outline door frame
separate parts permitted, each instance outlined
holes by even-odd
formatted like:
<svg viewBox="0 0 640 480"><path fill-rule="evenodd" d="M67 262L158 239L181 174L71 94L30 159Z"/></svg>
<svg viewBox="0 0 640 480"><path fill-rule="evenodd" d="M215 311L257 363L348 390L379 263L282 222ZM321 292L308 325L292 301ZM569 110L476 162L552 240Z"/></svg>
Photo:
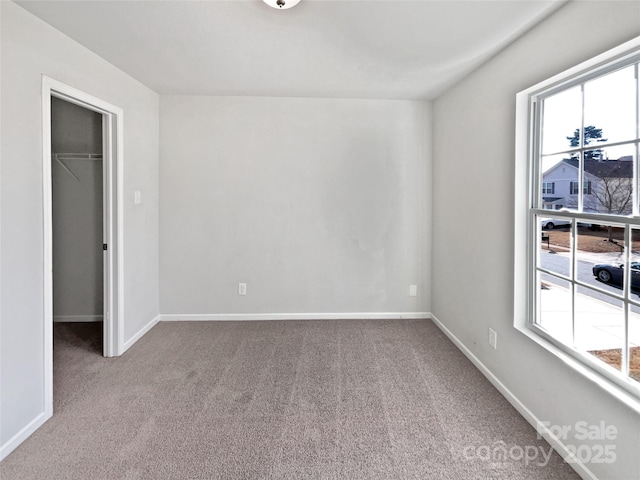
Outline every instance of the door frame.
<svg viewBox="0 0 640 480"><path fill-rule="evenodd" d="M123 247L123 110L96 97L44 75L42 79L42 143L44 253L44 316L45 408L50 417L53 407L53 282L52 213L51 132L51 96L56 97L99 113L103 115L103 174L104 242L108 245L104 259L104 318L103 353L105 357L112 357L121 355L123 351L123 316L124 312Z"/></svg>

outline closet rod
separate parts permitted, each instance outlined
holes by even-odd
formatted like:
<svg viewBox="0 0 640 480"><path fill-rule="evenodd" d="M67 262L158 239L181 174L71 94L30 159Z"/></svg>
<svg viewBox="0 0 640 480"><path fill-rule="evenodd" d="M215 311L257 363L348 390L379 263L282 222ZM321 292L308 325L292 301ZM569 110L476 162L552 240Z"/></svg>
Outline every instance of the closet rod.
<svg viewBox="0 0 640 480"><path fill-rule="evenodd" d="M67 160L102 160L103 156L102 154L84 153L52 153L52 158L58 160L64 159Z"/></svg>

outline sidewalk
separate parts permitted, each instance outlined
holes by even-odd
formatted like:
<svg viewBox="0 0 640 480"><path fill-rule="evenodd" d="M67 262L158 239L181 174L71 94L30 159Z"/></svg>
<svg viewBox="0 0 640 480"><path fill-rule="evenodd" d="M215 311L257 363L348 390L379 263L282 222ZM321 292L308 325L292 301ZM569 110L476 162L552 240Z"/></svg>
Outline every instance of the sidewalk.
<svg viewBox="0 0 640 480"><path fill-rule="evenodd" d="M622 348L624 343L624 318L622 305L613 305L592 297L578 293L575 300L575 345L577 349L589 351ZM544 283L549 287L541 290L541 325L559 338L571 344L571 295L568 289L556 285ZM632 312L629 321L629 338L631 347L640 346L640 311L636 313Z"/></svg>

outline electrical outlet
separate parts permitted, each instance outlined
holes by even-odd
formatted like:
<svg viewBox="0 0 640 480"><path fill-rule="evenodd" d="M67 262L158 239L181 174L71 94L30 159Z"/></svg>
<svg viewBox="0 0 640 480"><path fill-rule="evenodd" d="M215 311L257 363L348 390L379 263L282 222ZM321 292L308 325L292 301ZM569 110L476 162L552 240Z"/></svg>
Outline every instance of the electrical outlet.
<svg viewBox="0 0 640 480"><path fill-rule="evenodd" d="M247 291L247 284L245 283L238 283L238 295L246 295Z"/></svg>
<svg viewBox="0 0 640 480"><path fill-rule="evenodd" d="M409 296L413 296L413 297L417 296L417 285L413 285L413 284L409 286Z"/></svg>
<svg viewBox="0 0 640 480"><path fill-rule="evenodd" d="M489 344L495 349L497 349L497 332L490 328L489 329Z"/></svg>

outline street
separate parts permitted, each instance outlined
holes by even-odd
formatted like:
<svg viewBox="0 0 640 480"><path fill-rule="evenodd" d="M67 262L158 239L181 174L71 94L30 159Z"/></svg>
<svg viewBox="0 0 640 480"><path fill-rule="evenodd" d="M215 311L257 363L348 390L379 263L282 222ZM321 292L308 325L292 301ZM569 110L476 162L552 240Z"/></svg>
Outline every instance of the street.
<svg viewBox="0 0 640 480"><path fill-rule="evenodd" d="M569 276L570 270L570 264L569 255L565 253L554 253L553 251L541 250L540 263L542 268L567 276ZM577 266L577 279L585 283L618 295L622 295L622 289L616 286L603 283L596 279L593 274L592 269L595 263L578 259ZM614 305L619 305L619 301L598 292L593 291L589 291L589 296ZM554 278L546 274L541 274L541 278L552 283L558 282ZM612 259L604 260L599 263L619 263ZM639 296L635 293L632 293L632 298L637 300Z"/></svg>
<svg viewBox="0 0 640 480"><path fill-rule="evenodd" d="M597 292L584 287L578 287L578 294L575 304L571 305L571 298L567 289L569 284L548 274L541 274L542 280L559 286L541 290L541 307L540 324L558 338L573 344L581 351L605 350L621 348L625 339L624 314L622 308L622 301L603 293ZM619 255L601 254L581 252L577 264L577 278L584 283L617 295L622 295L622 289L616 286L602 283L593 276L592 269L594 265L599 263L616 264L620 263ZM568 253L558 253L540 250L540 266L545 269L569 277L570 261ZM640 307L632 304L628 327L628 337L631 346L640 346ZM575 327L571 321L573 308L578 319ZM632 292L631 300L640 301L638 292Z"/></svg>

